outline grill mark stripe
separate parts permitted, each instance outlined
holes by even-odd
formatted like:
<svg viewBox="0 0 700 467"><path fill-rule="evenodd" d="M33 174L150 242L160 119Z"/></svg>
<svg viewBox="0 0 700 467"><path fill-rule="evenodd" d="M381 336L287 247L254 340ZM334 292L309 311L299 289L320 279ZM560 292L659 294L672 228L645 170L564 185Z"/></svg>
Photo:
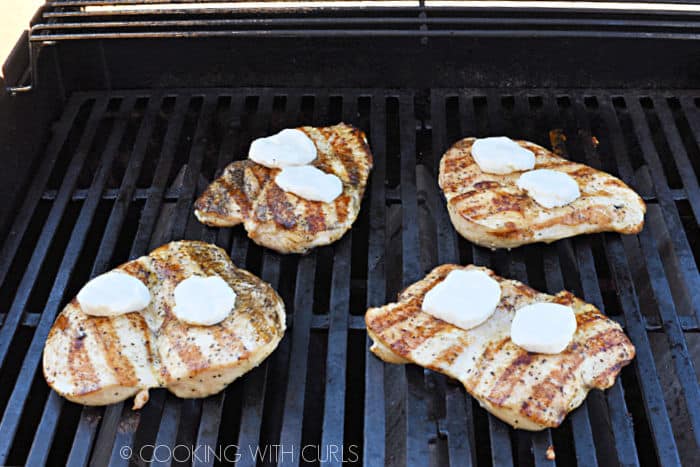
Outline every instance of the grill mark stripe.
<svg viewBox="0 0 700 467"><path fill-rule="evenodd" d="M344 127L337 131L333 131L325 129L322 132L323 136L330 147L332 153L342 169L342 174L335 174L342 180L348 181L351 185L355 185L359 180L358 174L356 170L356 164L353 158L353 153L351 147L346 139L346 129Z"/></svg>
<svg viewBox="0 0 700 467"><path fill-rule="evenodd" d="M453 344L438 354L434 360L430 368L436 370L444 369L449 367L465 349L468 345L468 340L461 336L457 338L457 343Z"/></svg>
<svg viewBox="0 0 700 467"><path fill-rule="evenodd" d="M348 179L351 185L356 186L359 182L361 178L360 173L360 169L361 163L356 160L351 142L356 139L360 141L360 135L355 133L357 131L350 130L346 127L339 133L340 141L339 147L334 146L334 150L337 154L339 159L342 163Z"/></svg>
<svg viewBox="0 0 700 467"><path fill-rule="evenodd" d="M272 323L268 323L265 315L262 311L258 310L251 310L250 323L254 329L256 333L257 339L262 341L266 343L271 341L273 337L273 332L271 331Z"/></svg>
<svg viewBox="0 0 700 467"><path fill-rule="evenodd" d="M619 328L608 328L591 337L584 340L585 348L584 353L591 358L595 358L609 350L619 348L624 349L632 346L625 334Z"/></svg>
<svg viewBox="0 0 700 467"><path fill-rule="evenodd" d="M187 326L175 319L170 319L168 323L163 325L168 327L165 333L165 339L170 344L170 348L176 352L181 362L192 372L196 372L206 367L208 363L206 358L201 352L198 346L187 340Z"/></svg>
<svg viewBox="0 0 700 467"><path fill-rule="evenodd" d="M514 350L514 357L498 379L494 383L487 397L489 401L496 405L501 405L506 399L512 395L513 389L519 381L521 377L530 366L533 360L532 354L516 346Z"/></svg>
<svg viewBox="0 0 700 467"><path fill-rule="evenodd" d="M251 209L252 203L245 190L245 184L244 180L245 174L245 166L239 162L233 162L231 170L227 169L225 175L219 179L223 192L230 197L222 196L218 203L233 203L239 207L242 215L247 216ZM233 209L223 209L223 211L233 211ZM206 198L203 194L202 198Z"/></svg>
<svg viewBox="0 0 700 467"><path fill-rule="evenodd" d="M399 338L393 341L387 340L389 347L397 354L403 356L408 356L417 348L431 338L435 336L439 333L452 326L447 323L437 319L430 318L425 320L417 326L413 323L408 324L407 327L397 326L392 329L399 332Z"/></svg>
<svg viewBox="0 0 700 467"><path fill-rule="evenodd" d="M322 203L309 201L303 203L305 211L304 215L305 219L305 225L306 231L313 234L318 233L327 229L326 217Z"/></svg>
<svg viewBox="0 0 700 467"><path fill-rule="evenodd" d="M245 347L239 335L235 331L235 329L228 327L223 323L210 331L212 331L212 336L219 346L223 349L231 350L240 348L244 349Z"/></svg>
<svg viewBox="0 0 700 467"><path fill-rule="evenodd" d="M349 207L351 200L351 196L343 194L337 198L334 203L337 221L338 224L342 224L345 223L348 217Z"/></svg>
<svg viewBox="0 0 700 467"><path fill-rule="evenodd" d="M99 389L100 378L95 369L85 344L86 337L82 338L72 337L70 344L70 348L68 352L68 364L74 388L76 389L76 394L86 394ZM79 306L74 298L72 305Z"/></svg>
<svg viewBox="0 0 700 467"><path fill-rule="evenodd" d="M76 394L86 394L98 389L100 380L93 366L84 344L84 339L73 338L71 344L71 348L69 352L69 365L73 379L73 383L76 390Z"/></svg>
<svg viewBox="0 0 700 467"><path fill-rule="evenodd" d="M481 192L476 190L471 190L456 195L452 197L449 201L451 204L455 205L455 206L464 201L470 198L478 195L482 193Z"/></svg>
<svg viewBox="0 0 700 467"><path fill-rule="evenodd" d="M465 379L465 386L471 390L474 390L481 383L483 375L490 371L491 366L487 362L492 361L494 356L501 350L505 344L511 341L509 336L498 341L492 342L486 347L474 365L474 370L471 377Z"/></svg>
<svg viewBox="0 0 700 467"><path fill-rule="evenodd" d="M106 366L111 369L114 376L118 384L124 386L136 386L138 382L133 364L126 356L124 356L121 350L125 344L121 342L113 323L114 319L107 317L89 317L85 321L92 330L93 335L97 336L103 350Z"/></svg>
<svg viewBox="0 0 700 467"><path fill-rule="evenodd" d="M264 188L266 207L271 214L274 221L277 225L286 230L291 230L297 226L297 222L294 210L294 206L289 200L285 192L274 183L268 183Z"/></svg>
<svg viewBox="0 0 700 467"><path fill-rule="evenodd" d="M420 307L414 305L410 306L403 306L393 310L392 313L379 313L375 316L368 319L368 325L376 334L380 335L393 326L412 317L421 312Z"/></svg>
<svg viewBox="0 0 700 467"><path fill-rule="evenodd" d="M154 375L158 373L159 369L156 365L157 362L159 367L160 364L155 357L153 350L153 336L146 322L146 320L138 316L134 315L133 318L130 317L132 328L136 328L142 337L146 352L147 361L151 368L150 370Z"/></svg>

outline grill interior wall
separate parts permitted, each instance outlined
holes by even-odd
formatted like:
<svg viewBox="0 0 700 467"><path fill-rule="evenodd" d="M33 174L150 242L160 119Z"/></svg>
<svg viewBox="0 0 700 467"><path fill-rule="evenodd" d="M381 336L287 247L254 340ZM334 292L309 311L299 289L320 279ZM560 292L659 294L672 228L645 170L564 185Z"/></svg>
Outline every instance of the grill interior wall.
<svg viewBox="0 0 700 467"><path fill-rule="evenodd" d="M561 465L650 464L680 460L696 446L698 429L697 355L700 308L699 243L700 94L690 91L651 94L635 92L442 89L425 92L343 89L212 89L152 92L128 91L73 93L28 183L0 257L0 356L2 385L0 389L0 464L51 462L119 461L119 447L155 444L236 444L242 451L241 464L249 465L248 446L271 444L358 445L362 461L420 465L452 463L544 465L547 446L554 444ZM200 239L225 247L235 262L276 286L287 305L290 328L277 351L260 367L233 383L223 394L202 400L180 400L158 389L142 412L132 412L127 403L101 408L85 408L66 402L48 390L39 370L42 344L56 314L88 278L168 241L181 238ZM383 365L369 353L362 315L367 307L381 304L436 265L444 262L477 263L551 293L566 288L596 305L626 327L639 355L609 392L592 392L583 408L572 413L560 428L536 434L514 431L485 412L452 381L414 366ZM643 195L649 207L645 229L638 237L600 234L494 253L459 238L450 224L436 181L439 157L451 143L466 135L507 134L557 148L570 158L615 173ZM276 255L249 242L242 229L209 229L195 221L191 203L224 164L244 156L250 140L288 126L332 124L343 119L367 131L376 162L356 226L341 241L302 257Z"/></svg>

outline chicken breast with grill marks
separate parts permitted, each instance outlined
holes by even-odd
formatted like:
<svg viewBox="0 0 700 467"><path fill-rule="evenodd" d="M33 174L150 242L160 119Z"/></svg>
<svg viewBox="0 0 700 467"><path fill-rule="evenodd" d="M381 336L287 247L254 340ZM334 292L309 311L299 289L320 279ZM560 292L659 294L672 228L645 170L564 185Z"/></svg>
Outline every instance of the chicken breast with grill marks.
<svg viewBox="0 0 700 467"><path fill-rule="evenodd" d="M641 197L618 178L585 165L569 161L536 144L525 141L515 141L521 146L535 153L535 169L550 169L567 173L577 182L581 196L570 204L561 207L545 208L536 203L526 192L518 187L516 183L522 172L499 175L482 172L471 155L471 148L476 138L465 138L454 144L443 156L440 163L439 184L444 193L450 218L457 231L468 240L479 245L491 248L511 248L534 242L551 242L580 234L612 231L627 234L639 233L643 226L646 207Z"/></svg>
<svg viewBox="0 0 700 467"><path fill-rule="evenodd" d="M43 355L43 370L46 381L59 394L74 402L87 405L103 405L119 402L137 394L134 406L139 409L148 399L148 389L162 387L183 398L205 397L220 391L237 378L259 364L277 347L285 332L285 311L283 302L271 286L249 272L235 267L222 248L202 242L180 241L167 244L142 257L121 265L117 269L141 280L151 292L151 303L142 311L107 317L90 316L83 312L77 299L73 299L58 316L48 336ZM211 326L190 325L180 321L173 315L174 289L179 282L193 275L208 276L219 275L237 294L234 310L221 322Z"/></svg>
<svg viewBox="0 0 700 467"><path fill-rule="evenodd" d="M274 181L280 169L272 169L248 160L235 161L226 167L222 175L211 184L195 203L195 215L203 224L220 227L230 227L243 223L249 237L257 243L282 253L304 253L312 248L332 243L340 238L350 228L357 217L373 161L371 152L364 133L351 125L342 123L329 127L299 127L314 143L317 150L317 158L310 164L326 173L334 174L341 180L343 187L342 194L330 203L308 200L281 189Z"/></svg>
<svg viewBox="0 0 700 467"><path fill-rule="evenodd" d="M604 316L593 306L564 291L553 296L539 292L517 281L498 277L491 270L471 265L465 267L448 264L437 267L423 279L410 286L398 296L398 302L367 310L365 318L368 332L374 343L370 350L389 363L414 363L457 379L482 406L497 417L516 428L536 431L559 426L567 414L582 403L591 388L604 389L613 385L620 370L635 357L635 348L617 323ZM461 329L422 311L421 307L425 295L454 269L483 270L501 285L501 299L493 315L482 324L468 330ZM576 318L577 328L570 344L560 354L541 354L528 352L514 344L510 338L510 326L517 309L534 302L552 302L572 307Z"/></svg>

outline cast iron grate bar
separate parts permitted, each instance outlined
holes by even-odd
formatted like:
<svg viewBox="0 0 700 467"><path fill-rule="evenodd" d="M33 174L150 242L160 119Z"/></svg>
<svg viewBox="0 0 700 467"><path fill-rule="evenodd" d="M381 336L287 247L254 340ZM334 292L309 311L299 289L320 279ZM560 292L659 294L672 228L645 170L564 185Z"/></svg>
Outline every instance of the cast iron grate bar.
<svg viewBox="0 0 700 467"><path fill-rule="evenodd" d="M350 296L352 232L348 232L335 246L329 307L329 318L325 389L324 412L322 432L321 452L334 452L343 446L344 434L348 340L348 317L350 313ZM357 125L357 96L343 95L343 122ZM326 464L331 465L340 465L342 458L329 458Z"/></svg>
<svg viewBox="0 0 700 467"><path fill-rule="evenodd" d="M558 461L590 466L613 458L623 465L685 461L679 430L686 425L697 434L698 386L687 337L698 329L697 216L698 187L696 157L700 123L695 91L656 93L585 90L432 90L426 104L415 93L374 90L210 89L73 94L67 103L14 224L14 234L4 240L0 277L5 285L12 270L21 276L7 313L0 313L2 372L12 383L0 402L3 412L0 445L3 463L42 463L49 459L74 465L128 464L118 451L125 446L137 452L154 443L240 444L241 465L255 464L243 446L274 442L287 446L318 443L321 454L349 439L361 439L360 458L365 465L400 464L550 464L544 452L553 443ZM169 240L186 237L214 242L230 251L234 261L275 284L288 305L289 330L275 355L219 395L200 401L181 401L158 389L142 412L132 412L127 404L82 409L47 390L38 370L43 342L57 311L87 278ZM381 304L432 267L443 262L475 262L553 292L565 287L591 301L627 327L640 355L606 394L594 393L559 429L533 434L515 432L473 404L459 384L414 366L384 365L364 347L349 346L350 334L364 331L363 315L349 313L352 294L362 293L368 306ZM567 137L561 147L567 157L615 172L646 195L649 205L646 228L640 236L596 235L515 250L512 254L493 253L460 239L451 226L436 182L437 164L443 151L459 137L499 132L526 138L545 145L559 144L558 134ZM361 216L369 216L337 244L302 257L277 255L250 243L242 229L209 229L194 221L190 204L209 179L232 159L243 157L251 138L297 124L332 124L342 119L365 127L376 158ZM687 425L675 422L658 373L666 370L678 382ZM348 410L347 376L356 361L362 361L362 410ZM30 332L26 356L8 352L17 332ZM355 248L366 239L367 271L355 272ZM654 360L655 344L673 356L673 365L664 369ZM113 160L118 161L117 181L107 176ZM367 119L358 118L358 106L365 100ZM298 464L287 455L269 463ZM219 461L211 457L196 465L213 465ZM416 114L428 104L430 117ZM27 254L23 244L34 238ZM318 294L322 282L329 290ZM41 207L47 214L37 221Z"/></svg>
<svg viewBox="0 0 700 467"><path fill-rule="evenodd" d="M369 181L369 237L366 298L368 307L384 305L386 298L385 252L386 244L386 204L385 200L386 158L386 143L383 137L386 118L384 104L379 97L374 96L371 103L371 113L369 137L374 157L374 168ZM363 457L364 465L384 465L386 453L385 446L385 426L386 420L384 394L384 365L369 351L372 341L367 335L366 340L365 363Z"/></svg>

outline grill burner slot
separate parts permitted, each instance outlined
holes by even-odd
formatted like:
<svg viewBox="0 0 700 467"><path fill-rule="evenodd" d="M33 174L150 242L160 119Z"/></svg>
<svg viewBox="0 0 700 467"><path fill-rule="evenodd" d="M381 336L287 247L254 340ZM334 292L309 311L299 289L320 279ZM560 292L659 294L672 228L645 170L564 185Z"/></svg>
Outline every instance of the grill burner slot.
<svg viewBox="0 0 700 467"><path fill-rule="evenodd" d="M678 451L691 452L700 426L697 378L687 346L696 345L700 310L700 276L697 268L700 195L696 170L700 128L697 91L666 93L469 89L435 89L429 92L342 89L325 91L265 88L73 93L28 184L0 256L1 305L0 354L2 385L0 389L0 464L121 462L119 448L130 445L135 452L149 444L239 445L244 465L254 464L247 453L248 445L355 445L365 464L489 464L546 465L546 449L554 443L559 463L594 465L680 462ZM47 389L39 370L43 342L56 314L88 278L171 239L202 239L225 247L236 263L263 277L279 290L287 306L290 329L277 351L258 368L232 384L224 393L204 400L180 400L161 390L153 391L150 403L140 412L132 412L126 403L95 409L66 402ZM362 313L367 305L381 305L438 263L452 261L482 264L551 293L566 288L598 306L623 325L637 347L638 357L609 392L592 392L583 407L571 414L560 429L535 434L516 432L483 411L455 382L413 366L384 365L368 353ZM649 206L645 230L637 237L600 234L494 253L459 239L449 222L436 181L438 159L453 140L471 135L505 134L556 147L571 159L611 171L645 195ZM251 139L299 124L331 125L341 119L365 129L377 160L359 218L351 232L337 243L304 256L281 256L250 243L242 229L210 229L198 223L192 213L192 200L232 157L243 157ZM666 381L676 381L679 401L664 403ZM668 420L676 403L687 418ZM662 355L674 356L670 369Z"/></svg>

